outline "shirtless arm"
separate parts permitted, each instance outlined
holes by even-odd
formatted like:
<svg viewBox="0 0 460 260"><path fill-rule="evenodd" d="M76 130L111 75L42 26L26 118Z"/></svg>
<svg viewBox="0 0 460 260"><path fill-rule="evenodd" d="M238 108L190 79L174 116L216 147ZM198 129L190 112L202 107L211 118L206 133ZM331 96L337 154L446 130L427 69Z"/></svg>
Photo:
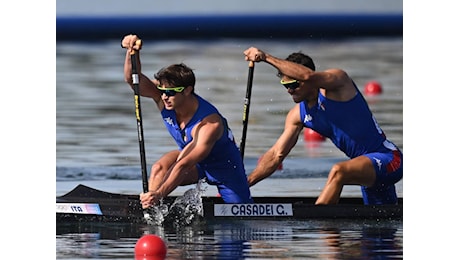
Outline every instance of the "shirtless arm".
<svg viewBox="0 0 460 260"><path fill-rule="evenodd" d="M297 63L275 57L254 47L251 47L244 52L246 60L249 60L257 62L264 61L277 69L284 75L290 78L305 82L307 86L310 86L323 89L325 95L327 90L329 94L327 98L331 98L335 100L347 100L355 94L356 92L352 81L346 72L341 69L329 69L322 71L314 71L309 68Z"/></svg>
<svg viewBox="0 0 460 260"><path fill-rule="evenodd" d="M161 111L163 108L163 103L161 99L161 92L155 86L159 83L154 80L150 80L146 75L142 73L141 67L140 56L140 51L139 47L134 44L139 38L135 35L127 35L122 41L122 46L127 49L125 58L124 67L124 73L125 81L134 89L132 74L131 52L136 50L137 54L136 66L139 77L139 91L141 96L146 97L152 98L157 105L157 106Z"/></svg>
<svg viewBox="0 0 460 260"><path fill-rule="evenodd" d="M193 139L182 151L179 155L177 161L167 174L167 179L163 184L156 192L162 197L166 196L174 190L177 186L181 185L182 182L191 169L199 162L203 160L208 156L217 140L220 138L223 133L223 124L221 118L218 114L212 114L203 119L202 122L195 126L192 131Z"/></svg>
<svg viewBox="0 0 460 260"><path fill-rule="evenodd" d="M253 171L248 177L248 182L250 186L251 186L273 174L280 164L290 152L297 142L299 134L303 128L303 126L300 120L299 106L298 104L290 110L286 118L284 131L283 132L276 142L261 158L255 169Z"/></svg>

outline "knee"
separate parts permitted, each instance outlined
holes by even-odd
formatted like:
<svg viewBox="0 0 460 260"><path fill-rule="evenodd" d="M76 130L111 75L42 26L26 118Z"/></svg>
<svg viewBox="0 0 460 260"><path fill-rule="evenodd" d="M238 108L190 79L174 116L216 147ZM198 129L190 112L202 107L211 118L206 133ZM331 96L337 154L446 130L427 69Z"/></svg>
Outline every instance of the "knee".
<svg viewBox="0 0 460 260"><path fill-rule="evenodd" d="M163 173L164 169L164 167L162 165L158 163L154 163L151 168L151 177L154 177Z"/></svg>
<svg viewBox="0 0 460 260"><path fill-rule="evenodd" d="M328 180L330 182L332 181L338 183L343 183L344 179L344 171L343 166L339 165L341 164L336 164L334 165L333 165L329 173Z"/></svg>

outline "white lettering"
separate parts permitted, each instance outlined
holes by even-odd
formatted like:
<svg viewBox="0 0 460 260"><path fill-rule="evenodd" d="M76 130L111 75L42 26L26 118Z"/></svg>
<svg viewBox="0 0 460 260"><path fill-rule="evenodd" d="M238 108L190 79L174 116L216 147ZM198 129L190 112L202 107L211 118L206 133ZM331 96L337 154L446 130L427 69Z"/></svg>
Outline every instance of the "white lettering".
<svg viewBox="0 0 460 260"><path fill-rule="evenodd" d="M214 204L214 216L241 216L245 217L264 216L293 216L292 204L284 204L262 203L256 203L252 204Z"/></svg>
<svg viewBox="0 0 460 260"><path fill-rule="evenodd" d="M75 203L56 203L56 213L63 213L84 214L89 214L102 215L102 212L99 206L99 204L95 204Z"/></svg>

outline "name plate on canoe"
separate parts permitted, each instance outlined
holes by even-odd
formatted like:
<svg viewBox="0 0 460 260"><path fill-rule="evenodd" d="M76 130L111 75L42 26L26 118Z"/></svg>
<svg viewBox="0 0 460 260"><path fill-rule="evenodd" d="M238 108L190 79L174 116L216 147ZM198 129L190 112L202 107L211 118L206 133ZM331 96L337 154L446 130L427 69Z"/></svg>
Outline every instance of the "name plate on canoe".
<svg viewBox="0 0 460 260"><path fill-rule="evenodd" d="M256 203L252 204L214 204L214 216L239 216L244 217L267 216L293 216L292 204L288 203L287 204L267 203Z"/></svg>
<svg viewBox="0 0 460 260"><path fill-rule="evenodd" d="M99 206L99 204L76 203L56 203L56 213L62 213L83 214L89 214L102 215L102 212Z"/></svg>

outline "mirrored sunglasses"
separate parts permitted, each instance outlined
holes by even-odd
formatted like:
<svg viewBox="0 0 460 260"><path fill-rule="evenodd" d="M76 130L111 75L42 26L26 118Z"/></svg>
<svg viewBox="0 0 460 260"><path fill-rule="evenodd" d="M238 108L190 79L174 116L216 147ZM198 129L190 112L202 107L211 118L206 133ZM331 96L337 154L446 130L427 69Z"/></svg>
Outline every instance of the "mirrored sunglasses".
<svg viewBox="0 0 460 260"><path fill-rule="evenodd" d="M178 93L182 92L185 88L186 87L178 87L170 88L162 87L159 85L158 84L157 89L163 94L164 94L169 97L170 96L175 96L177 92Z"/></svg>
<svg viewBox="0 0 460 260"><path fill-rule="evenodd" d="M298 80L285 81L281 80L280 82L286 89L290 89L294 90L299 87L300 83Z"/></svg>

